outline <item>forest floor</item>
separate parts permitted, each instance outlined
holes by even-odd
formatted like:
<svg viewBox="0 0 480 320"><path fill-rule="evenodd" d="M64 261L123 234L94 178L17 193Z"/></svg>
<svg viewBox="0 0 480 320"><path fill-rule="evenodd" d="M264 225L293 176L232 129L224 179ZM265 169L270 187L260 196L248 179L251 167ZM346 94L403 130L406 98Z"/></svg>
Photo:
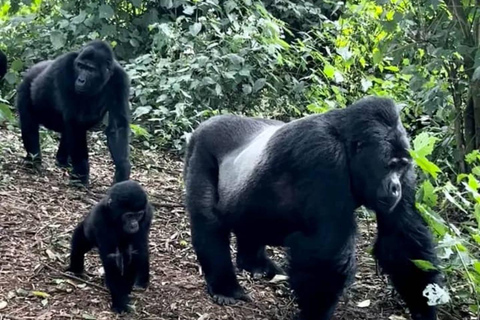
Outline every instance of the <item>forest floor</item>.
<svg viewBox="0 0 480 320"><path fill-rule="evenodd" d="M132 179L139 181L146 189L155 208L155 214L150 237L151 271L151 285L146 291L132 293L132 301L135 311L127 315L117 316L109 311L109 296L103 285L100 262L96 250L89 253L86 260L87 280L78 280L63 272L68 262L70 240L74 227L97 201L102 198L111 183L113 168L103 134L93 133L89 137L91 173L91 185L89 189L74 188L68 184L68 173L55 167L56 140L42 133L43 171L33 172L23 166L21 158L24 154L18 131L0 129L0 319L187 319L202 320L225 319L292 319L297 307L286 282L271 283L265 279L254 280L245 272L237 274L240 282L250 294L254 302L222 307L212 303L205 291L205 284L190 243L188 216L183 206L182 166L180 160L160 152L133 150ZM377 275L375 263L368 251L375 237L375 225L360 221L359 228L356 281L343 295L335 313L335 319L358 319L393 320L410 319L398 295L393 294L384 277ZM281 264L285 265L285 253L279 248L268 252ZM439 319L453 319L442 312Z"/></svg>

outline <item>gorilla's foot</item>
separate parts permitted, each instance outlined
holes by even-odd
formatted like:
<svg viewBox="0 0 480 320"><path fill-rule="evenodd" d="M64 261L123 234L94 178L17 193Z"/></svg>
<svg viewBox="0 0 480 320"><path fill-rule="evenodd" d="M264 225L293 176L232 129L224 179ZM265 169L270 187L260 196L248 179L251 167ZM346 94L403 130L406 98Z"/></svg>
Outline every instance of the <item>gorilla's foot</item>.
<svg viewBox="0 0 480 320"><path fill-rule="evenodd" d="M238 285L236 289L234 290L230 290L233 291L229 294L223 293L216 293L209 285L208 288L208 292L212 298L214 302L220 305L230 305L235 304L240 301L243 301L248 302L252 301L251 297L246 293L245 292L243 288Z"/></svg>
<svg viewBox="0 0 480 320"><path fill-rule="evenodd" d="M137 280L134 284L133 290L138 291L144 291L148 288L149 284L147 280L147 282L143 281Z"/></svg>
<svg viewBox="0 0 480 320"><path fill-rule="evenodd" d="M77 277L82 279L85 278L84 270L85 269L71 266L68 266L65 270L65 272L69 272L73 274Z"/></svg>
<svg viewBox="0 0 480 320"><path fill-rule="evenodd" d="M59 159L57 158L55 162L55 165L60 168L70 168L72 166L70 161L67 159Z"/></svg>
<svg viewBox="0 0 480 320"><path fill-rule="evenodd" d="M244 259L240 259L237 263L237 265L240 270L244 270L252 274L253 279L258 279L263 278L272 279L276 274L284 275L286 274L284 270L278 266L275 262L266 257L264 259L256 260L256 261L249 259L250 260Z"/></svg>
<svg viewBox="0 0 480 320"><path fill-rule="evenodd" d="M27 156L23 158L23 163L25 166L26 167L30 169L41 170L42 160L40 156L35 156L27 155Z"/></svg>
<svg viewBox="0 0 480 320"><path fill-rule="evenodd" d="M80 187L88 187L89 185L89 176L87 175L80 175L72 173L70 175L70 185Z"/></svg>
<svg viewBox="0 0 480 320"><path fill-rule="evenodd" d="M118 314L127 313L133 311L133 308L127 304L122 303L118 303L116 304L112 304L111 309L114 312Z"/></svg>

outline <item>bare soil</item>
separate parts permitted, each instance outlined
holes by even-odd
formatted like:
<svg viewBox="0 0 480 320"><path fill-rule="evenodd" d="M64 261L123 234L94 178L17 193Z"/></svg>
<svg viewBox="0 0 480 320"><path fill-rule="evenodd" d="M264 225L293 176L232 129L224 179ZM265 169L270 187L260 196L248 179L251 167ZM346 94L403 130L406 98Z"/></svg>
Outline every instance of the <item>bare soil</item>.
<svg viewBox="0 0 480 320"><path fill-rule="evenodd" d="M150 238L151 270L151 285L146 291L132 293L132 301L135 311L126 315L118 316L109 311L109 294L104 288L100 262L96 251L89 253L86 261L87 279L75 279L63 272L68 262L70 237L75 226L95 203L103 196L110 185L113 174L113 166L101 133L92 133L90 139L91 186L89 190L68 185L68 172L55 167L54 158L57 142L50 136L42 133L43 168L40 172L25 168L21 159L24 155L19 132L0 128L0 319L193 319L197 320L218 319L292 319L297 308L287 283L269 283L266 279L254 280L246 273L239 273L237 277L253 298L253 302L224 307L213 304L205 290L205 284L191 246L188 217L183 206L182 166L180 160L159 151L133 150L132 178L140 182L146 189L155 208L155 215ZM383 276L377 275L375 263L368 251L374 239L375 225L360 221L357 249L358 270L355 283L346 291L337 308L334 319L387 319L391 320L410 319L399 296L394 294ZM280 249L269 249L270 254L281 264L285 264L285 253ZM439 319L460 319L443 310Z"/></svg>

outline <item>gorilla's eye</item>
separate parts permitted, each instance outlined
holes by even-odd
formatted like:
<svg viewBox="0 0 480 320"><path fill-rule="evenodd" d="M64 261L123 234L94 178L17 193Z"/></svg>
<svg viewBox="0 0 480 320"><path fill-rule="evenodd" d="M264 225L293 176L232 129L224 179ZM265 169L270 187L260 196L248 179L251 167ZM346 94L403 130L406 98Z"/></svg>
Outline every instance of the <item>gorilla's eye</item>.
<svg viewBox="0 0 480 320"><path fill-rule="evenodd" d="M93 65L82 62L78 62L77 66L79 66L77 67L83 70L92 72L95 71L95 67Z"/></svg>
<svg viewBox="0 0 480 320"><path fill-rule="evenodd" d="M137 220L141 220L143 217L145 213L143 210L142 211L138 211L136 214L136 216Z"/></svg>
<svg viewBox="0 0 480 320"><path fill-rule="evenodd" d="M390 169L395 170L400 170L405 168L410 162L411 161L407 158L403 157L401 158L393 158L389 161L388 166Z"/></svg>
<svg viewBox="0 0 480 320"><path fill-rule="evenodd" d="M388 166L391 169L396 169L400 162L398 158L393 158L389 161Z"/></svg>
<svg viewBox="0 0 480 320"><path fill-rule="evenodd" d="M409 164L410 163L410 159L406 158L407 157L403 157L400 159L400 163L405 166Z"/></svg>

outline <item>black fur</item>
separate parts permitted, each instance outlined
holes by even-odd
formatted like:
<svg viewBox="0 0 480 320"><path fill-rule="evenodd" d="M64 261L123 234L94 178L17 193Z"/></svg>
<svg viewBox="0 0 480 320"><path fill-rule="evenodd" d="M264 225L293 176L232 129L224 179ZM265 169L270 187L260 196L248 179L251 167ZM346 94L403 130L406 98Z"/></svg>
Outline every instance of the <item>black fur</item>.
<svg viewBox="0 0 480 320"><path fill-rule="evenodd" d="M115 165L115 173L114 182L129 180L130 170L129 154L130 114L128 103L129 89L129 80L127 74L114 58L112 50L106 42L94 41L84 46L80 51L67 53L54 60L40 62L28 70L18 89L17 108L19 112L23 143L27 153L26 161L41 162L39 138L39 125L61 133L61 140L56 157L58 166L69 166L70 159L73 166L72 179L88 185L89 175L88 150L86 132L101 121L108 110L109 124L106 131L108 145Z"/></svg>
<svg viewBox="0 0 480 320"><path fill-rule="evenodd" d="M0 50L0 80L4 77L7 71L8 63L6 55Z"/></svg>
<svg viewBox="0 0 480 320"><path fill-rule="evenodd" d="M84 270L84 255L94 247L98 247L100 256L105 272L105 281L112 298L112 309L119 313L128 310L129 296L134 284L142 288L147 288L149 281L149 263L148 240L153 214L153 208L149 203L145 192L138 183L128 180L114 185L109 191L106 197L99 202L76 228L73 234L71 245L70 265L67 270L81 276ZM138 227L135 231L129 229L132 223ZM129 220L125 221L129 214L136 214Z"/></svg>
<svg viewBox="0 0 480 320"><path fill-rule="evenodd" d="M437 263L429 230L415 208L414 198L415 188L414 168L407 150L409 144L395 104L389 99L371 97L361 100L348 108L310 116L285 124L281 122L228 115L214 117L204 122L193 133L189 142L185 163L186 203L190 215L193 246L206 277L208 291L215 301L222 304L249 299L236 280L229 250L229 235L233 231L238 241L237 266L253 273L263 273L269 277L282 272L265 254L265 245L286 245L290 253L290 283L296 294L301 312L300 318L306 320L325 320L331 318L344 287L352 280L355 269L354 253L356 226L354 210L363 205L375 211L378 219L378 238L375 245L375 255L384 271L390 275L396 288L405 300L415 320L435 320L435 308L428 306L421 292L427 284L437 282L438 272L424 272L411 263L414 258Z"/></svg>

